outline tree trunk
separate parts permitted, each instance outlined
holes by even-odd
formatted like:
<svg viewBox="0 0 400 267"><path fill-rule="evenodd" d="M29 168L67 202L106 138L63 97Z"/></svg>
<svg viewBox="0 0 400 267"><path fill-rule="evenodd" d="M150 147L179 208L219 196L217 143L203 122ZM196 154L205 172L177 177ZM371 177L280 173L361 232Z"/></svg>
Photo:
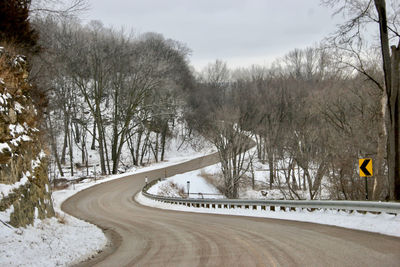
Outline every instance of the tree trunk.
<svg viewBox="0 0 400 267"><path fill-rule="evenodd" d="M74 172L73 159L73 153L71 135L70 131L68 131L68 142L69 148L70 164L71 172L71 176L74 176Z"/></svg>
<svg viewBox="0 0 400 267"><path fill-rule="evenodd" d="M117 174L118 172L120 157L121 153L122 143L120 143L119 147L118 147L116 152L115 153L114 158L112 160L113 163L112 168L112 174Z"/></svg>
<svg viewBox="0 0 400 267"><path fill-rule="evenodd" d="M132 159L132 161L133 165L137 166L137 160L135 155L136 151L135 152L134 144L132 140L132 135L128 135L130 136L127 139L128 148L129 148Z"/></svg>
<svg viewBox="0 0 400 267"><path fill-rule="evenodd" d="M143 132L143 130L141 129L139 129L137 137L136 148L136 154L135 159L136 157L136 164L134 165L138 166L139 164L140 148Z"/></svg>
<svg viewBox="0 0 400 267"><path fill-rule="evenodd" d="M298 187L295 174L295 168L294 164L291 166L292 170L292 186L293 190L298 190Z"/></svg>
<svg viewBox="0 0 400 267"><path fill-rule="evenodd" d="M237 199L239 197L238 190L238 183L234 181L234 178L233 180L233 184L232 193L232 197L233 199Z"/></svg>
<svg viewBox="0 0 400 267"><path fill-rule="evenodd" d="M158 163L158 159L159 143L159 133L156 133L156 136L155 141L156 139L155 147L153 151L156 163L157 161Z"/></svg>
<svg viewBox="0 0 400 267"><path fill-rule="evenodd" d="M111 174L110 163L108 151L108 147L107 145L105 133L105 129L103 127L102 129L102 137L103 141L104 151L106 161L107 171L108 169L108 174Z"/></svg>
<svg viewBox="0 0 400 267"><path fill-rule="evenodd" d="M73 123L75 130L75 143L78 144L79 144L81 140L80 131L79 127L77 123Z"/></svg>
<svg viewBox="0 0 400 267"><path fill-rule="evenodd" d="M163 128L161 139L161 161L164 161L165 151L166 141L166 137L168 130L168 122L166 122Z"/></svg>
<svg viewBox="0 0 400 267"><path fill-rule="evenodd" d="M399 66L400 62L399 47L392 46L392 55L390 55L389 39L386 12L386 5L385 0L374 0L375 5L379 18L379 24L380 36L382 59L387 98L387 133L388 137L387 146L388 170L389 190L389 197L393 200L400 200L400 156L399 115L400 110L399 105Z"/></svg>
<svg viewBox="0 0 400 267"><path fill-rule="evenodd" d="M106 170L104 154L103 139L102 128L100 124L101 123L96 123L98 130L98 136L99 152L100 162L101 172L104 176L106 174ZM99 120L99 118L96 119Z"/></svg>
<svg viewBox="0 0 400 267"><path fill-rule="evenodd" d="M91 146L91 150L95 150L96 149L95 145L96 137L96 121L94 121L93 128L93 133Z"/></svg>
<svg viewBox="0 0 400 267"><path fill-rule="evenodd" d="M398 47L392 46L392 89L389 100L390 106L390 132L389 139L390 149L388 157L389 161L389 176L393 182L394 186L393 191L393 199L400 200L400 132L399 134L400 128L400 41Z"/></svg>
<svg viewBox="0 0 400 267"><path fill-rule="evenodd" d="M274 162L272 153L269 153L268 156L269 170L270 176L269 183L269 187L271 190L274 182Z"/></svg>
<svg viewBox="0 0 400 267"><path fill-rule="evenodd" d="M86 147L86 139L84 135L82 135L81 139L82 141L82 145L81 143L82 148L81 153L82 151L81 156L81 161L83 166L87 160ZM84 131L86 130L81 130Z"/></svg>
<svg viewBox="0 0 400 267"><path fill-rule="evenodd" d="M57 146L56 141L54 136L53 127L51 121L50 115L48 116L49 126L50 126L48 129L50 136L51 140L51 144L54 155L54 156L56 163L58 169L61 176L63 177L64 175L61 164L58 154L57 150Z"/></svg>
<svg viewBox="0 0 400 267"><path fill-rule="evenodd" d="M66 154L66 149L68 145L68 133L69 129L68 125L69 123L67 119L67 116L65 116L64 123L64 139L62 151L61 158L61 164L65 164L66 162L65 156Z"/></svg>
<svg viewBox="0 0 400 267"><path fill-rule="evenodd" d="M119 166L120 159L122 151L123 146L125 142L124 142L126 134L126 131L127 127L125 127L125 129L121 132L120 136L120 140L117 148L115 154L113 161L113 167L112 172L113 174L117 174Z"/></svg>
<svg viewBox="0 0 400 267"><path fill-rule="evenodd" d="M252 190L255 190L255 173L252 159L250 162L251 180L252 178Z"/></svg>
<svg viewBox="0 0 400 267"><path fill-rule="evenodd" d="M112 169L112 173L116 175L118 167L119 160L119 156L117 151L118 149L118 141L119 137L118 128L118 94L119 96L118 91L119 92L117 88L114 88L114 92L113 113L113 119L112 124L113 128L112 129L113 131L111 149L111 158L113 166Z"/></svg>
<svg viewBox="0 0 400 267"><path fill-rule="evenodd" d="M255 138L256 140L257 154L258 159L261 160L261 138L258 138L258 136L256 133Z"/></svg>
<svg viewBox="0 0 400 267"><path fill-rule="evenodd" d="M301 179L300 168L297 164L298 181L299 190L302 190Z"/></svg>
<svg viewBox="0 0 400 267"><path fill-rule="evenodd" d="M383 180L384 182L384 174L385 168L384 159L386 154L385 152L387 140L386 127L385 123L387 104L387 97L385 92L383 92L381 100L381 109L378 115L378 120L380 121L380 125L378 135L378 139L377 152L375 168L377 173L374 176L374 180L372 198L374 200L379 200L381 195Z"/></svg>
<svg viewBox="0 0 400 267"><path fill-rule="evenodd" d="M147 132L146 135L144 142L144 143L141 150L140 165L143 165L143 161L144 157L147 152L147 148L149 141L150 132Z"/></svg>

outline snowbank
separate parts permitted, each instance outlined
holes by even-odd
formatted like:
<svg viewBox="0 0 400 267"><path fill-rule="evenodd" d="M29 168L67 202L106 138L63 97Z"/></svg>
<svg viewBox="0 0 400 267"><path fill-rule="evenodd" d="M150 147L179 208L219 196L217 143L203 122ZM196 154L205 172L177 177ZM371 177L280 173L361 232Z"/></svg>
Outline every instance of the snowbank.
<svg viewBox="0 0 400 267"><path fill-rule="evenodd" d="M91 254L95 253L104 247L106 240L101 230L94 226L74 218L65 216L65 223L61 223L55 218L43 220L37 220L34 225L26 228L10 228L2 226L0 228L1 243L0 246L0 266L51 266L66 265L74 261L84 260Z"/></svg>

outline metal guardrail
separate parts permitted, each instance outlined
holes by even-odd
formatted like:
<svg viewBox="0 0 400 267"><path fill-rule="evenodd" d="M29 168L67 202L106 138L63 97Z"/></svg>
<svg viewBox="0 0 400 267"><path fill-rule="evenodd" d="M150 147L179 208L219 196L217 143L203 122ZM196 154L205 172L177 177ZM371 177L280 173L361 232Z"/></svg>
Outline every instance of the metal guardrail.
<svg viewBox="0 0 400 267"><path fill-rule="evenodd" d="M309 211L331 209L329 210L350 211L377 213L400 214L400 203L386 202L358 201L342 201L320 200L258 200L236 199L205 199L183 198L167 197L151 194L147 192L151 186L158 182L158 180L154 180L146 185L142 190L143 195L148 198L166 203L201 208L216 208L231 209L240 208L258 210L256 209L275 211L279 210L284 211L293 211L297 209L308 209Z"/></svg>

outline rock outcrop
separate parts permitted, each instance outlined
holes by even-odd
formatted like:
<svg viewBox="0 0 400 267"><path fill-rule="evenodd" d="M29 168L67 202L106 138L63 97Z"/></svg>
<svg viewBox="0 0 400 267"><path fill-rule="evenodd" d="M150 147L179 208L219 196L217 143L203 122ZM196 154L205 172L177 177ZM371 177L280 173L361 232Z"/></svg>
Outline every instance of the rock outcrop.
<svg viewBox="0 0 400 267"><path fill-rule="evenodd" d="M0 47L0 211L10 215L8 223L15 227L25 226L34 222L35 218L43 219L54 215L49 182L47 172L46 154L39 129L39 115L30 95L32 88L27 79L28 75L26 58L19 55L14 56Z"/></svg>

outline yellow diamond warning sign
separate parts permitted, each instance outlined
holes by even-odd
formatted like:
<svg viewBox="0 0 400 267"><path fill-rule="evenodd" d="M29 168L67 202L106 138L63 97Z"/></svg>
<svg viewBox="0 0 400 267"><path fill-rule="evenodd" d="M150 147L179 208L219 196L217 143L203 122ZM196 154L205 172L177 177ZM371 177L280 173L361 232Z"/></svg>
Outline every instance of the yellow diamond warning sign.
<svg viewBox="0 0 400 267"><path fill-rule="evenodd" d="M363 177L368 177L373 176L373 170L372 159L370 158L366 158L362 159L359 159L359 168L360 176Z"/></svg>

